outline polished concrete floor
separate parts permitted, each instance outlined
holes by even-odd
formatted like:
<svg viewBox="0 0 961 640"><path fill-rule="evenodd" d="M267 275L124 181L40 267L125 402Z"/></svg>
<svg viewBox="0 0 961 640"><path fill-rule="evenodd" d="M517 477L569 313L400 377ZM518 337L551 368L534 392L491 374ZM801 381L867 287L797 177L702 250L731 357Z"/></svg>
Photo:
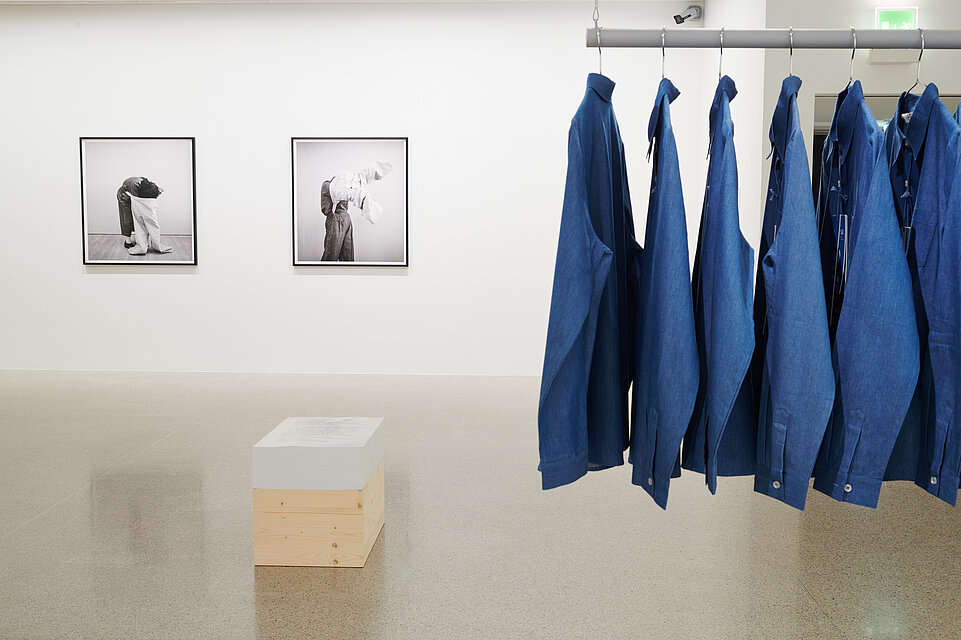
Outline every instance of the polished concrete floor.
<svg viewBox="0 0 961 640"><path fill-rule="evenodd" d="M542 493L536 468L536 378L85 373L0 373L0 638L738 638L961 638L961 513L909 484L886 485L877 511L842 505L812 491L804 514L754 493L750 479L722 479L717 497L710 497L701 477L689 473L672 485L669 511L661 512L644 492L630 485L626 467L590 475L571 486ZM364 569L252 567L251 533L251 446L284 417L302 415L384 415L388 429L385 527Z"/></svg>

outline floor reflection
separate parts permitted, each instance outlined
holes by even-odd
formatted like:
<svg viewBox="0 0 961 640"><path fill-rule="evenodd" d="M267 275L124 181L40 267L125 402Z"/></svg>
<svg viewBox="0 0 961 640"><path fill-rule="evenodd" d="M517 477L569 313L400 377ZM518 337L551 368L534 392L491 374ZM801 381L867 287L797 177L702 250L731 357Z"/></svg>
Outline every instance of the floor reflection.
<svg viewBox="0 0 961 640"><path fill-rule="evenodd" d="M147 470L126 470L100 476L91 480L89 555L88 562L155 564L177 557L206 558L206 531L202 476L198 473L164 473Z"/></svg>
<svg viewBox="0 0 961 640"><path fill-rule="evenodd" d="M958 541L945 539L945 527L950 521L961 522L957 511L933 498L910 482L884 483L878 509L840 503L814 491L810 493L805 516L801 521L797 569L799 578L825 612L846 632L861 637L887 639L910 637L929 637L924 630L939 627L942 617L944 624L956 624L956 590L938 584L931 576L957 576L961 566L956 551Z"/></svg>
<svg viewBox="0 0 961 640"><path fill-rule="evenodd" d="M386 637L389 626L388 617L386 555L389 546L388 531L385 526L371 551L364 568L328 567L285 567L259 566L254 569L255 610L257 638L269 638L320 635L325 637L352 638Z"/></svg>

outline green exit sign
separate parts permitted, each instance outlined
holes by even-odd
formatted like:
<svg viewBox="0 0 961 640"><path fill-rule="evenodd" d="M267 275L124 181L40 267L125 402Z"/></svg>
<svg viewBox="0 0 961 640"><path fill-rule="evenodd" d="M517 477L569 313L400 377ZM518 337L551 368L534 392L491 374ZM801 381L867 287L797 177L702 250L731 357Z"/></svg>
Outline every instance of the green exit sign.
<svg viewBox="0 0 961 640"><path fill-rule="evenodd" d="M883 29L887 29L910 30L918 28L917 19L918 11L918 7L895 7L891 8L876 8L876 28Z"/></svg>

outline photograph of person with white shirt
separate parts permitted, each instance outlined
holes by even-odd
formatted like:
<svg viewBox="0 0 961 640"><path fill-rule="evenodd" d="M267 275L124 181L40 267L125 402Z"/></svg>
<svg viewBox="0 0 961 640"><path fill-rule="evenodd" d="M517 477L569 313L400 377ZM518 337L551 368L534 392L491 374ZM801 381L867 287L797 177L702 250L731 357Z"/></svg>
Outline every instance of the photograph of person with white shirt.
<svg viewBox="0 0 961 640"><path fill-rule="evenodd" d="M294 138L292 142L294 205L293 216L294 266L328 265L351 266L407 266L407 138Z"/></svg>

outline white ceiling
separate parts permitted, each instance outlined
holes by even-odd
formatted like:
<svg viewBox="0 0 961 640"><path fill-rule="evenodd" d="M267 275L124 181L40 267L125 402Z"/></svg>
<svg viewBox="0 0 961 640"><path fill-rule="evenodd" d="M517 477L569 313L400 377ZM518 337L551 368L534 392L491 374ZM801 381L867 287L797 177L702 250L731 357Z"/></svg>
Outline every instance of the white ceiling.
<svg viewBox="0 0 961 640"><path fill-rule="evenodd" d="M397 3L449 3L453 2L474 3L493 3L560 2L590 5L592 0L0 0L0 5L73 5L77 4L124 5L167 4L315 4L380 2ZM655 3L686 4L681 0L626 0L602 0L602 4L619 3ZM706 0L692 0L689 4L703 5Z"/></svg>
<svg viewBox="0 0 961 640"><path fill-rule="evenodd" d="M380 2L397 3L450 3L454 2L473 3L499 3L503 4L537 2L556 2L591 5L592 0L0 0L0 5L73 5L77 4L122 5L167 4L315 4ZM704 5L705 0L692 0L686 4L681 0L602 0L602 4L621 3L658 3Z"/></svg>

